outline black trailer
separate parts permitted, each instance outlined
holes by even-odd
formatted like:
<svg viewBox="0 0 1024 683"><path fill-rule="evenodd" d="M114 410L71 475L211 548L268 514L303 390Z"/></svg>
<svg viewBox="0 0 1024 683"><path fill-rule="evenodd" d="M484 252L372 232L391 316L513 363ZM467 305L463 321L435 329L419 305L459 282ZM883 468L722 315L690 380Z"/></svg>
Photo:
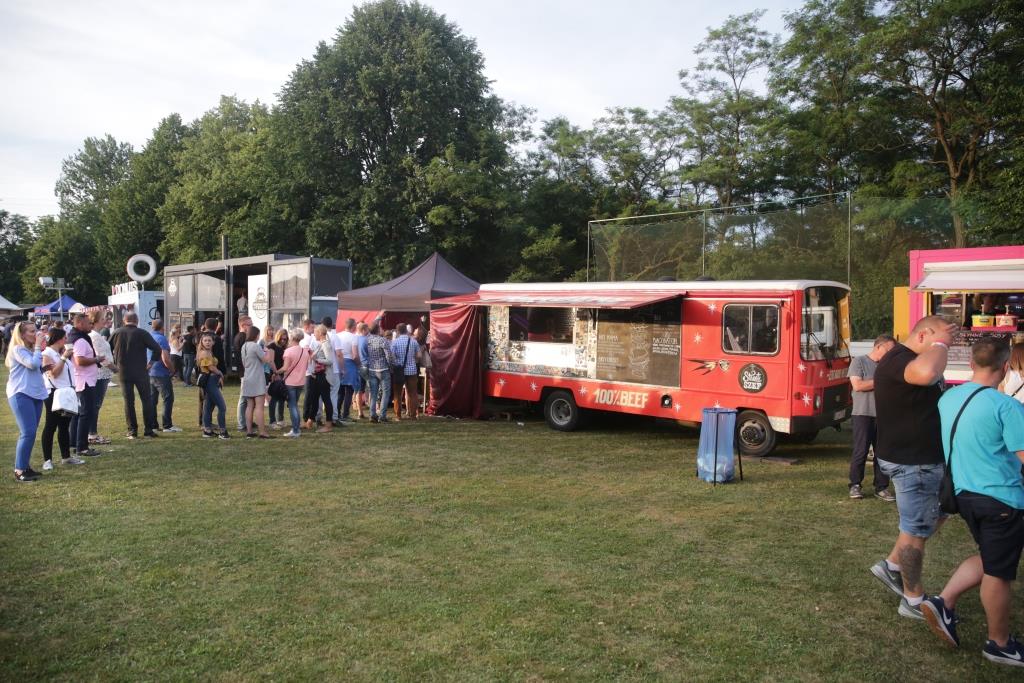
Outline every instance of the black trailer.
<svg viewBox="0 0 1024 683"><path fill-rule="evenodd" d="M248 315L277 327L297 327L306 317L319 321L325 316L337 316L338 291L352 289L352 266L350 261L279 254L268 254L168 266L164 267L165 321L167 325L180 324L183 330L190 325L199 326L212 317L222 322L229 368L237 365L231 354L231 341L237 329L239 300L244 297Z"/></svg>

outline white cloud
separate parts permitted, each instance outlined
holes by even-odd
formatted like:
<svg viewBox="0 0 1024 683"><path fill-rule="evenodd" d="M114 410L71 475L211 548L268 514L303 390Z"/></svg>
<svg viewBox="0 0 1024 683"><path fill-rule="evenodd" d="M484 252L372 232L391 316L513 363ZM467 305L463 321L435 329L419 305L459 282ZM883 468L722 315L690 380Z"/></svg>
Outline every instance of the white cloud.
<svg viewBox="0 0 1024 683"><path fill-rule="evenodd" d="M352 2L195 1L167 3L56 0L42 3L21 2L0 4L0 24L6 28L0 47L0 74L6 106L0 110L0 208L33 216L57 212L52 192L63 159L77 151L86 137L110 134L139 148L162 118L175 112L190 121L216 105L222 93L271 103L297 64L312 55L318 41L330 41L351 13ZM541 120L561 114L586 127L610 106L660 107L678 91L677 71L693 62L692 50L710 25L762 5L726 0L711 5L667 0L639 0L602 6L578 0L522 0L516 4L465 0L439 0L428 3L476 40L486 60L486 72L499 96L536 109ZM764 21L769 30L781 30L781 10L775 9ZM774 0L781 7L799 7L798 0Z"/></svg>

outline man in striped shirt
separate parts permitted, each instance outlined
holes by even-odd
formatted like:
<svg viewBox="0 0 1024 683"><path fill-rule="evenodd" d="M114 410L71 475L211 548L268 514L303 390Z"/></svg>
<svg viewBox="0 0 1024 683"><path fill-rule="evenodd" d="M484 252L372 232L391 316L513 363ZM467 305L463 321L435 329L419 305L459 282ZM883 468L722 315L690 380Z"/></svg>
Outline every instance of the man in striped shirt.
<svg viewBox="0 0 1024 683"><path fill-rule="evenodd" d="M375 322L370 329L366 344L366 367L368 374L370 415L372 422L387 422L386 413L388 405L388 399L391 389L391 369L393 357L388 340L381 336L379 323Z"/></svg>

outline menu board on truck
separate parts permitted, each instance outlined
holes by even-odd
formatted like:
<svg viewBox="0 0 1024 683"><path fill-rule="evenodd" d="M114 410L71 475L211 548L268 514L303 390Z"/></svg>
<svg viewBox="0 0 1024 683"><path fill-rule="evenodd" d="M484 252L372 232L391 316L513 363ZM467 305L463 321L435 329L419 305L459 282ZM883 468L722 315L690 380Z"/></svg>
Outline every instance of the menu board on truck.
<svg viewBox="0 0 1024 683"><path fill-rule="evenodd" d="M596 374L598 379L674 387L679 387L680 324L664 324L644 322L623 322L598 320L597 363Z"/></svg>
<svg viewBox="0 0 1024 683"><path fill-rule="evenodd" d="M949 364L962 365L969 365L971 358L971 346L977 341L984 337L990 337L1005 340L1008 342L1013 335L1009 332L986 332L966 330L959 330L954 336L952 343L949 348L948 359Z"/></svg>

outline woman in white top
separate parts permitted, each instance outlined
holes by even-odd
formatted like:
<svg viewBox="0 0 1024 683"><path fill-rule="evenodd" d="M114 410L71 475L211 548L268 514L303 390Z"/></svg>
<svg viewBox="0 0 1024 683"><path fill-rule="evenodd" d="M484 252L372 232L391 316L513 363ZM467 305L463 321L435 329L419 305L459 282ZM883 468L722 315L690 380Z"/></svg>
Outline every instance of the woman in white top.
<svg viewBox="0 0 1024 683"><path fill-rule="evenodd" d="M53 438L56 433L62 464L73 465L82 465L85 461L71 455L70 450L70 426L73 416L52 410L54 393L58 388L74 387L74 374L73 365L70 361L73 355L73 349L65 347L66 337L64 330L60 328L52 328L47 337L47 346L42 352L43 366L48 368L44 375L44 380L49 393L44 402L45 421L41 437L41 443L44 461L43 471L53 470L52 454L53 450Z"/></svg>
<svg viewBox="0 0 1024 683"><path fill-rule="evenodd" d="M1000 385L1000 390L1024 404L1024 343L1018 343L1012 347L1009 362L1009 369L1003 381Z"/></svg>
<svg viewBox="0 0 1024 683"><path fill-rule="evenodd" d="M180 324L176 324L171 327L170 334L167 336L170 349L170 354L173 367L171 371L172 378L177 377L184 383L182 349L184 341L181 332Z"/></svg>
<svg viewBox="0 0 1024 683"><path fill-rule="evenodd" d="M101 332L110 325L110 319L102 311L92 312L91 318L95 327L89 334L96 357L102 359L102 365L99 366L95 397L95 409L92 413L88 440L90 444L109 444L110 440L98 434L98 416L102 407L107 389L115 373L118 369L114 362L112 351L108 339Z"/></svg>

